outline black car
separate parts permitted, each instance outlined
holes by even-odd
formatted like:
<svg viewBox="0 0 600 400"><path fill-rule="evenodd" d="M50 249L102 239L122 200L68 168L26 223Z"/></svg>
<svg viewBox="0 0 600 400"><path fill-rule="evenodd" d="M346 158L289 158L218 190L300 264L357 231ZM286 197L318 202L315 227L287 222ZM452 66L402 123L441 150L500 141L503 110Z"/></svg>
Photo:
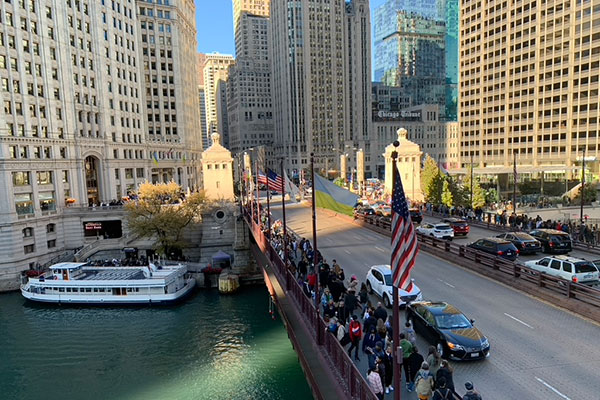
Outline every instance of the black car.
<svg viewBox="0 0 600 400"><path fill-rule="evenodd" d="M429 342L435 345L442 358L448 359L467 360L481 359L489 356L490 345L488 340L478 329L473 326L473 320L469 320L462 312L455 307L445 302L414 302L407 305L407 318L413 321L414 329L423 336Z"/></svg>
<svg viewBox="0 0 600 400"><path fill-rule="evenodd" d="M534 254L542 250L541 243L532 236L526 233L522 232L512 232L508 233L504 233L497 236L499 238L507 240L513 243L519 251L519 254Z"/></svg>
<svg viewBox="0 0 600 400"><path fill-rule="evenodd" d="M544 253L569 253L572 249L572 243L570 235L568 233L552 229L536 229L528 233L540 242Z"/></svg>
<svg viewBox="0 0 600 400"><path fill-rule="evenodd" d="M480 239L468 245L468 247L482 251L491 254L496 255L509 260L514 261L518 257L519 251L515 245L506 239L502 239L494 237Z"/></svg>
<svg viewBox="0 0 600 400"><path fill-rule="evenodd" d="M419 224L422 222L423 218L422 214L420 210L415 208L410 208L409 211L411 219L411 221L417 224Z"/></svg>

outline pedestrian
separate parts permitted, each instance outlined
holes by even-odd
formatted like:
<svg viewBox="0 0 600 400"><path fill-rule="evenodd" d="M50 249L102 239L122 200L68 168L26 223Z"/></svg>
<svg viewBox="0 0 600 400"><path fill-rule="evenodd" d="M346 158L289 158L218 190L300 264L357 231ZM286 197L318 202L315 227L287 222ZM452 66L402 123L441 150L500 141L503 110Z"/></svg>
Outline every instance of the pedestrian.
<svg viewBox="0 0 600 400"><path fill-rule="evenodd" d="M363 353L367 353L367 349L371 349L372 350L374 349L377 342L381 341L381 337L377 334L375 326L371 326L369 331L367 335L363 338L362 349Z"/></svg>
<svg viewBox="0 0 600 400"><path fill-rule="evenodd" d="M337 304L338 304L336 311L336 315L339 321L343 321L346 322L349 315L346 310L344 301L340 300Z"/></svg>
<svg viewBox="0 0 600 400"><path fill-rule="evenodd" d="M369 309L369 310L365 317L363 321L363 331L366 332L370 332L371 327L376 328L377 323L377 319L375 318L371 309Z"/></svg>
<svg viewBox="0 0 600 400"><path fill-rule="evenodd" d="M437 376L437 371L439 370L441 362L441 356L437 350L435 346L430 346L428 350L428 355L426 360L429 365L430 370L431 374L435 377Z"/></svg>
<svg viewBox="0 0 600 400"><path fill-rule="evenodd" d="M438 370L436 374L436 381L440 381L443 377L446 383L446 387L451 390L454 395L458 396L455 390L453 379L453 370L448 361L443 359Z"/></svg>
<svg viewBox="0 0 600 400"><path fill-rule="evenodd" d="M384 343L384 345L386 340L387 334L387 329L383 320L382 319L378 319L377 321L376 330L378 334Z"/></svg>
<svg viewBox="0 0 600 400"><path fill-rule="evenodd" d="M321 297L321 303L324 310L326 309L330 301L333 301L333 297L330 292L328 288L325 288Z"/></svg>
<svg viewBox="0 0 600 400"><path fill-rule="evenodd" d="M348 290L353 290L356 292L358 289L358 280L356 276L357 275L352 275L349 283Z"/></svg>
<svg viewBox="0 0 600 400"><path fill-rule="evenodd" d="M324 310L324 316L331 318L335 317L337 310L332 299L331 299L327 305Z"/></svg>
<svg viewBox="0 0 600 400"><path fill-rule="evenodd" d="M480 394L475 390L472 382L469 381L465 383L465 387L467 391L465 395L461 398L464 400L482 400L482 398Z"/></svg>
<svg viewBox="0 0 600 400"><path fill-rule="evenodd" d="M341 319L338 319L338 323L337 338L340 343L343 347L348 343L350 342L349 335L347 331L346 330L345 321Z"/></svg>
<svg viewBox="0 0 600 400"><path fill-rule="evenodd" d="M376 355L376 364L378 373L379 373L383 389L384 389L386 394L389 393L389 390L385 389L385 382L387 373L386 368L383 357L384 352L383 352L381 348L379 348L380 353L381 355ZM376 354L377 354L377 350L376 349Z"/></svg>
<svg viewBox="0 0 600 400"><path fill-rule="evenodd" d="M353 315L354 311L358 305L358 307L361 307L359 306L357 297L355 296L355 292L351 290L349 290L345 296L343 301L344 303L345 311L347 316Z"/></svg>
<svg viewBox="0 0 600 400"><path fill-rule="evenodd" d="M415 389L417 393L419 400L429 400L433 393L434 384L434 380L429 370L429 366L426 362L422 362L421 367L417 374L415 381Z"/></svg>
<svg viewBox="0 0 600 400"><path fill-rule="evenodd" d="M410 341L413 346L416 346L416 335L415 330L414 330L410 321L406 321L405 326L402 332L404 333L406 338Z"/></svg>
<svg viewBox="0 0 600 400"><path fill-rule="evenodd" d="M418 347L413 345L412 349L412 353L408 357L409 370L410 374L409 373L411 388L413 390L415 390L415 386L417 375L422 366L424 360L423 356L419 352Z"/></svg>
<svg viewBox="0 0 600 400"><path fill-rule="evenodd" d="M386 378L384 384L386 392L387 393L394 390L393 383L393 374L394 362L393 351L390 343L386 348L384 361L386 369Z"/></svg>
<svg viewBox="0 0 600 400"><path fill-rule="evenodd" d="M381 379L376 367L374 368L369 368L367 378L369 385L379 400L383 400L384 396L384 393L382 384Z"/></svg>
<svg viewBox="0 0 600 400"><path fill-rule="evenodd" d="M333 264L333 270L336 275L339 275L341 271L341 267L340 266L335 259L332 260Z"/></svg>
<svg viewBox="0 0 600 400"><path fill-rule="evenodd" d="M381 302L378 302L377 308L375 310L373 314L375 320L380 319L381 319L384 321L386 320L388 315L387 312L383 306Z"/></svg>
<svg viewBox="0 0 600 400"><path fill-rule="evenodd" d="M361 285L361 287L358 296L360 303L363 307L367 304L368 300L368 292L366 284L363 282Z"/></svg>
<svg viewBox="0 0 600 400"><path fill-rule="evenodd" d="M314 291L316 288L317 280L317 276L314 270L314 268L311 268L308 274L307 279L308 284L311 291Z"/></svg>
<svg viewBox="0 0 600 400"><path fill-rule="evenodd" d="M357 315L353 315L352 320L349 325L349 335L351 343L351 347L348 350L348 354L351 358L351 353L354 348L355 352L355 359L359 362L358 351L359 345L362 335L362 328Z"/></svg>
<svg viewBox="0 0 600 400"><path fill-rule="evenodd" d="M399 334L400 342L399 344L402 349L402 363L405 375L406 386L408 391L412 391L412 385L410 385L410 375L409 358L412 353L412 344L408 341L403 333Z"/></svg>
<svg viewBox="0 0 600 400"><path fill-rule="evenodd" d="M443 377L440 380L436 382L436 386L437 388L433 393L433 395L432 400L454 400L454 397L452 391L446 387L446 381Z"/></svg>

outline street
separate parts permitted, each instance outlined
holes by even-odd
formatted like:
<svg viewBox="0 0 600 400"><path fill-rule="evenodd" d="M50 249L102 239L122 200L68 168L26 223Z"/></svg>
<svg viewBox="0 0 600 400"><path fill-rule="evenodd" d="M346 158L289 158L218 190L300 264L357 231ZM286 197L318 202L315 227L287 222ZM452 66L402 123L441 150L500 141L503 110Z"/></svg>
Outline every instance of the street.
<svg viewBox="0 0 600 400"><path fill-rule="evenodd" d="M412 276L422 291L425 299L447 301L461 309L490 340L492 354L487 360L472 362L453 362L457 392L464 393L464 381L471 380L486 400L493 399L584 399L597 398L600 388L597 371L600 366L600 350L598 346L599 326L593 323L454 265L443 260L443 252L437 257L420 251ZM320 211L317 218L318 236L318 248L329 262L335 257L344 270L347 278L354 274L363 282L369 266L377 264L390 264L390 238L349 223L345 220ZM298 234L312 240L311 209L303 205L286 205L287 225ZM478 228L473 228L471 237L456 240L469 242L488 233ZM419 344L420 352L426 356L428 344L421 340ZM274 219L281 218L281 209L277 206L272 208ZM414 399L417 395L403 390L403 398ZM361 371L365 372L366 357L362 357Z"/></svg>

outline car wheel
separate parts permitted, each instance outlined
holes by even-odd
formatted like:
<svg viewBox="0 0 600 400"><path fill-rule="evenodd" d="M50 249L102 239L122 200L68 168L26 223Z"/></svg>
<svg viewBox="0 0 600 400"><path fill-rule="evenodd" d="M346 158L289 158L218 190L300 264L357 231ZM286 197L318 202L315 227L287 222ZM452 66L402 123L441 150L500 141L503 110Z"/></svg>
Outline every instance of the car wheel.
<svg viewBox="0 0 600 400"><path fill-rule="evenodd" d="M446 358L445 352L445 348L442 342L440 340L436 346L437 351L440 355L441 358L444 359Z"/></svg>
<svg viewBox="0 0 600 400"><path fill-rule="evenodd" d="M368 280L366 284L368 293L373 294L373 290L371 285L369 281Z"/></svg>
<svg viewBox="0 0 600 400"><path fill-rule="evenodd" d="M391 303L387 294L384 294L383 299L383 303L386 308L391 308Z"/></svg>

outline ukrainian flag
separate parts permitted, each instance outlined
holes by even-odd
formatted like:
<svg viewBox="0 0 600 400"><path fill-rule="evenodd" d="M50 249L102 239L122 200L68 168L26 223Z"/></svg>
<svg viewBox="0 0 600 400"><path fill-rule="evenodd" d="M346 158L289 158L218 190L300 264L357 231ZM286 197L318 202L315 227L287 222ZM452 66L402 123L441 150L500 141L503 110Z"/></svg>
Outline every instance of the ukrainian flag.
<svg viewBox="0 0 600 400"><path fill-rule="evenodd" d="M351 216L353 215L353 206L357 203L359 196L345 189L338 186L326 179L316 174L315 175L315 181L313 185L313 189L315 192L316 206L333 210L334 211Z"/></svg>

